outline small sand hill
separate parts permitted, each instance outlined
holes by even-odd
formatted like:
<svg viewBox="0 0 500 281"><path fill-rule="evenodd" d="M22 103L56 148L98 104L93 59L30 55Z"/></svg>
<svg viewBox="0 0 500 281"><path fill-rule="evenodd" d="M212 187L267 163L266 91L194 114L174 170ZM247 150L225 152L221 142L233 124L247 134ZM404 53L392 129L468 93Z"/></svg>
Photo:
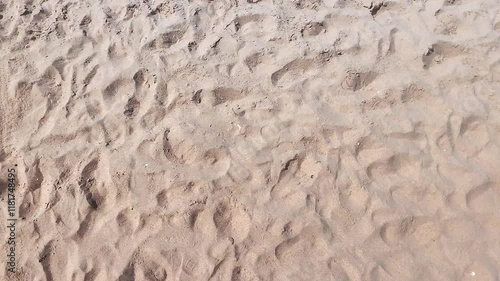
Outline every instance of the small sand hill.
<svg viewBox="0 0 500 281"><path fill-rule="evenodd" d="M43 281L264 280L500 280L500 3L496 0L394 0L390 1L338 0L214 0L208 1L112 0L106 1L0 0L0 96L1 237L7 237L6 169L18 165L17 273L9 275L4 266L0 269L1 280ZM2 260L9 249L5 238L0 242Z"/></svg>

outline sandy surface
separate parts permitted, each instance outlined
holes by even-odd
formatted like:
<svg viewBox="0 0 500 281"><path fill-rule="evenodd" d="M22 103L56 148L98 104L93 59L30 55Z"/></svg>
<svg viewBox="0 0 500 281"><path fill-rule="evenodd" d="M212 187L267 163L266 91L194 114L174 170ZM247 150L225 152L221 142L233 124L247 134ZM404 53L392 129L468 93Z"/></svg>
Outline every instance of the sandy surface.
<svg viewBox="0 0 500 281"><path fill-rule="evenodd" d="M372 1L314 0L113 1L0 0L0 78L1 258L0 280L123 281L146 280L500 280L500 4L498 0L424 0ZM16 274L8 274L4 261L8 252L7 169L16 168L17 183Z"/></svg>

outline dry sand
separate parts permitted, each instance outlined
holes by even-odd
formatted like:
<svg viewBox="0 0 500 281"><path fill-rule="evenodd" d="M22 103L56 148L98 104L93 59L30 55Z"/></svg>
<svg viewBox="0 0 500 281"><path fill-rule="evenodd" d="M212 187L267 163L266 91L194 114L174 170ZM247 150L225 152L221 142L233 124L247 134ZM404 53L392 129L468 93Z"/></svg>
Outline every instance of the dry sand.
<svg viewBox="0 0 500 281"><path fill-rule="evenodd" d="M0 2L0 150L2 194L0 218L2 280L109 281L154 280L500 280L500 4L498 0L408 0L386 1L300 0L125 1L4 0ZM5 262L8 251L8 169L15 168L17 177L16 274L9 274Z"/></svg>

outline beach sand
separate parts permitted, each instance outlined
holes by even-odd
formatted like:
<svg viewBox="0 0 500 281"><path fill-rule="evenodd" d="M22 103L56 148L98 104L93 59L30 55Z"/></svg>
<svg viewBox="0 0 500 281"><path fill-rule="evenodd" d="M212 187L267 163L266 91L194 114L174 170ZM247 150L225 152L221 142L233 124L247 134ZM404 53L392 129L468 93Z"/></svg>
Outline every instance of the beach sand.
<svg viewBox="0 0 500 281"><path fill-rule="evenodd" d="M0 268L1 280L41 281L222 280L500 280L500 2L496 0L402 0L386 1L302 0L124 1L0 0L0 207L1 265L15 252L15 273L9 272L9 265ZM15 202L15 240L10 238L8 203ZM13 178L15 189L6 189Z"/></svg>

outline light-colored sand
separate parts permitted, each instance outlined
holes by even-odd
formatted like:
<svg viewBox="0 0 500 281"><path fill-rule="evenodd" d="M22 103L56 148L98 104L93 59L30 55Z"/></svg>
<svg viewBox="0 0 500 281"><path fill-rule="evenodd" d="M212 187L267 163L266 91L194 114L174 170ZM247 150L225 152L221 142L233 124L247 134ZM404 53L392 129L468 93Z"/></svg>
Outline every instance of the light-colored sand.
<svg viewBox="0 0 500 281"><path fill-rule="evenodd" d="M0 2L0 150L2 193L0 221L2 267L7 253L6 170L18 164L17 274L7 276L5 266L0 269L1 280L121 281L142 280L500 280L500 4L498 0L402 0L385 2L329 0L98 1L4 0Z"/></svg>

